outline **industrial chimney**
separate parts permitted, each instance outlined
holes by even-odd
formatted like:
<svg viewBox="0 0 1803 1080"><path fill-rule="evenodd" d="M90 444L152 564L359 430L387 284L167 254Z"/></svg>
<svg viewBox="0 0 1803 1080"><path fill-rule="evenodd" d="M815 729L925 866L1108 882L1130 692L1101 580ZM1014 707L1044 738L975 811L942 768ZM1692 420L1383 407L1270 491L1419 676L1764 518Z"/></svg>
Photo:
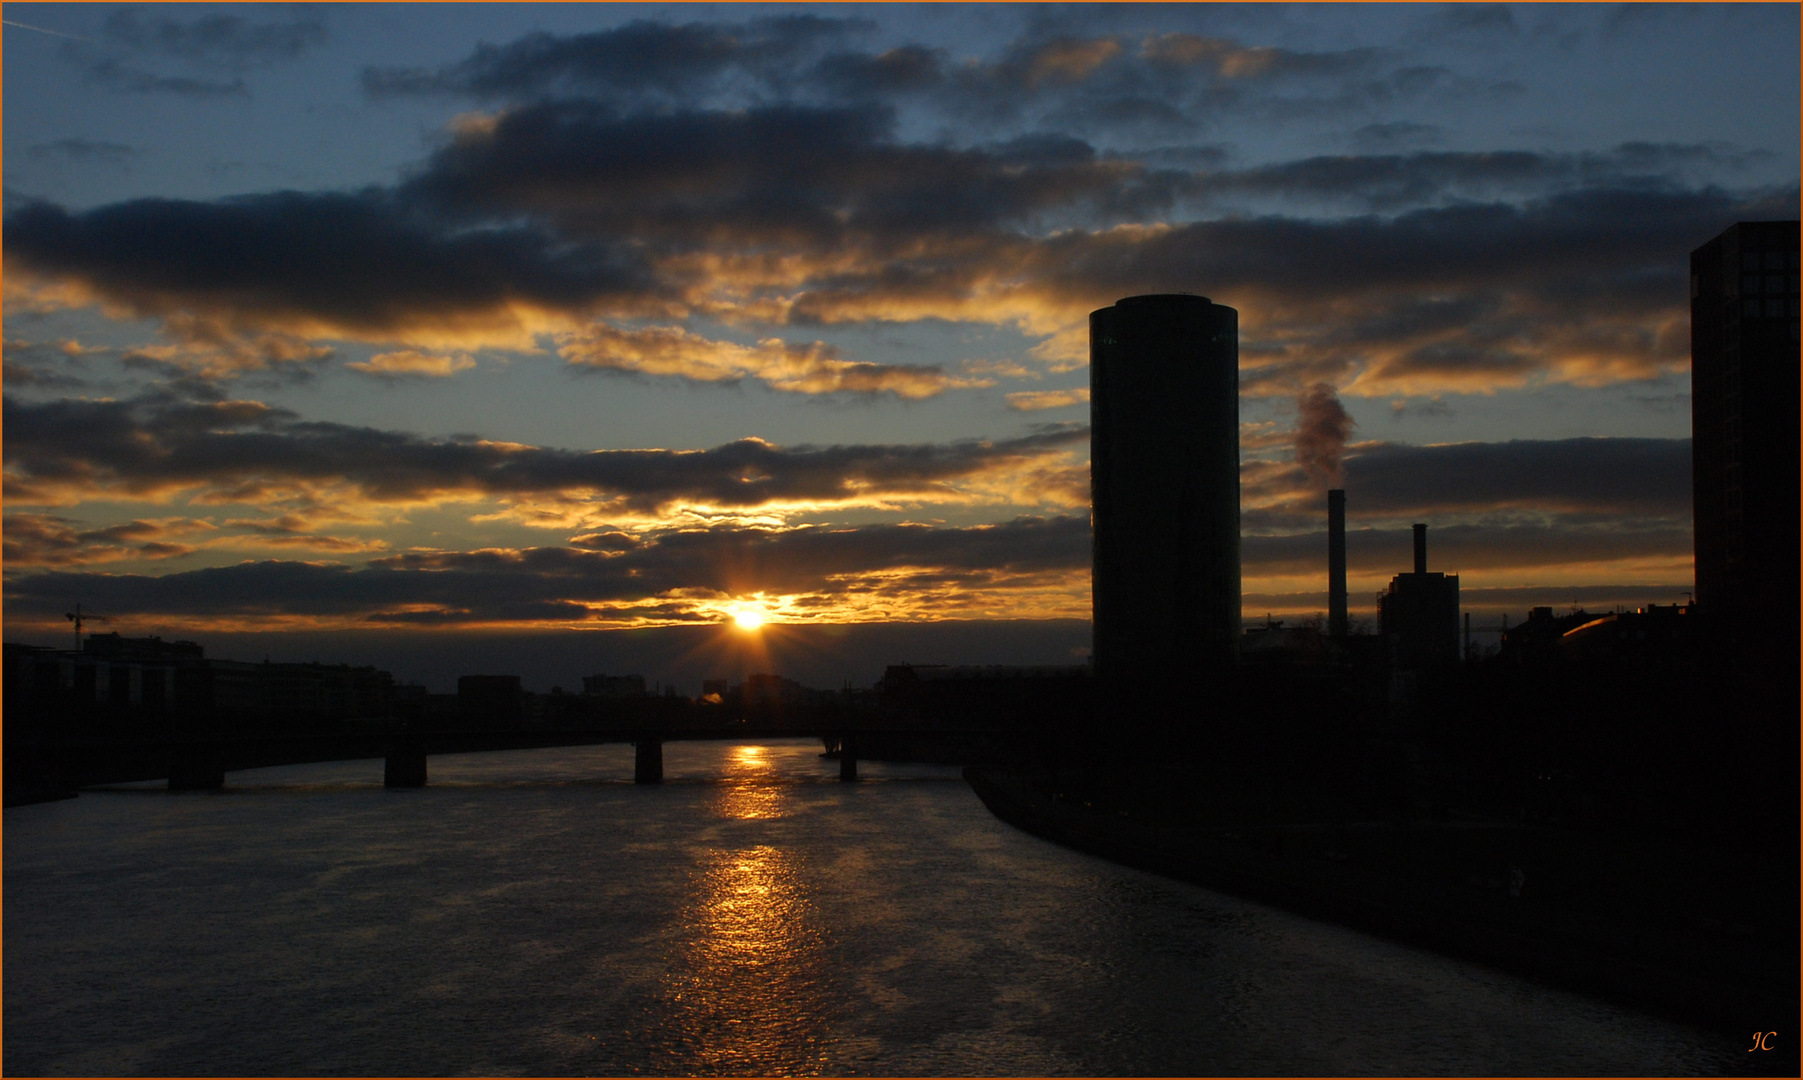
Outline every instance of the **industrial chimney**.
<svg viewBox="0 0 1803 1080"><path fill-rule="evenodd" d="M1413 525L1414 569L1415 574L1427 574L1427 555L1426 534L1428 526L1424 523L1417 523Z"/></svg>
<svg viewBox="0 0 1803 1080"><path fill-rule="evenodd" d="M1343 639L1348 634L1345 529L1345 493L1343 489L1328 490L1328 608L1328 633L1333 640Z"/></svg>

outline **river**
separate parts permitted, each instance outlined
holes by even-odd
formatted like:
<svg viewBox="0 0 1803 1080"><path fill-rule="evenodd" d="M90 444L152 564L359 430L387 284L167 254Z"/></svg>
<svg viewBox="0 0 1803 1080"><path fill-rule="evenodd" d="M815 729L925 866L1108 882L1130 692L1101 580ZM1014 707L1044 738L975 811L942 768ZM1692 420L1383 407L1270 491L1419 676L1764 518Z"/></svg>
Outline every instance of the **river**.
<svg viewBox="0 0 1803 1080"><path fill-rule="evenodd" d="M663 786L633 786L629 746L434 757L427 789L384 791L379 760L233 772L224 792L172 794L141 784L5 811L4 1071L19 1074L774 1074L1083 1075L1354 1074L1679 1075L1736 1071L1746 1050L1704 1031L1077 854L1019 832L991 817L951 768L860 763L863 781L842 785L814 742L666 744Z"/></svg>

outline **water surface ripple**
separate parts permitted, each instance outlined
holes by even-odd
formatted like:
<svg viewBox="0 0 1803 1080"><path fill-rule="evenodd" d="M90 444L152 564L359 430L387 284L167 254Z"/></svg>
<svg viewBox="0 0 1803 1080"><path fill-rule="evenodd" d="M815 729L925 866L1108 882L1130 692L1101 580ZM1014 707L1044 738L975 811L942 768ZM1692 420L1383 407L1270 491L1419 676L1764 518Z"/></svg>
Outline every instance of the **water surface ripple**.
<svg viewBox="0 0 1803 1080"><path fill-rule="evenodd" d="M950 768L862 764L865 781L842 785L813 742L667 744L664 786L634 787L629 746L434 757L426 790L383 791L379 760L231 773L225 792L171 795L150 784L5 812L4 1070L10 1074L450 1074L1328 1075L1343 1074L1683 1075L1735 1070L1737 1049L1709 1033L1070 852L993 819Z"/></svg>

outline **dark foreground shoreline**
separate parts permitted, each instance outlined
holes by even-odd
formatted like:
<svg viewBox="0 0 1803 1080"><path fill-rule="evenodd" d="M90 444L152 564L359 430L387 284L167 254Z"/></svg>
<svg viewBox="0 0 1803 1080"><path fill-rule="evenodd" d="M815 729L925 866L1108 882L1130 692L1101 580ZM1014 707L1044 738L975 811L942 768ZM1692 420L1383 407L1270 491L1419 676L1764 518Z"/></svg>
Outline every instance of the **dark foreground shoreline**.
<svg viewBox="0 0 1803 1080"><path fill-rule="evenodd" d="M1799 1007L1795 942L1725 942L1676 928L1613 923L1497 894L1426 884L1340 862L1263 849L1239 839L1165 827L1091 809L1040 791L1024 774L971 766L963 775L983 803L998 818L1033 835L1122 864L1223 891L1410 944L1475 961L1559 987L1607 998L1729 1033L1796 1030ZM1782 1060L1775 1054L1749 1066L1767 1075L1797 1075L1797 1040L1792 1036Z"/></svg>

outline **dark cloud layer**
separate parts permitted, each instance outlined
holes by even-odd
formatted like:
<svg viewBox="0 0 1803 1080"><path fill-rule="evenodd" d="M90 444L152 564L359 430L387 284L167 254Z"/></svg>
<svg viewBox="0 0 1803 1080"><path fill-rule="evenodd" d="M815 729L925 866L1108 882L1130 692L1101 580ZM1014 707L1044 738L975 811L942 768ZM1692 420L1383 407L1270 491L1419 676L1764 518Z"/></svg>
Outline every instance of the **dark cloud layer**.
<svg viewBox="0 0 1803 1080"><path fill-rule="evenodd" d="M1391 218L1228 218L1177 226L1148 236L1065 235L1018 249L1039 288L1075 307L1082 299L1169 290L1177 282L1213 282L1208 295L1242 310L1242 352L1265 362L1245 373L1242 393L1287 395L1320 380L1363 394L1469 392L1521 386L1536 378L1589 385L1658 377L1681 369L1688 355L1684 253L1734 220L1768 219L1795 212L1795 191L1745 201L1717 191L1576 190L1521 206L1500 202L1417 210Z"/></svg>
<svg viewBox="0 0 1803 1080"><path fill-rule="evenodd" d="M1580 438L1561 440L1516 440L1500 443L1468 443L1420 447L1394 443L1365 447L1347 458L1346 473L1349 512L1374 515L1472 509L1487 510L1511 508L1624 517L1688 518L1692 495L1690 439L1614 438Z"/></svg>
<svg viewBox="0 0 1803 1080"><path fill-rule="evenodd" d="M1662 521L1624 525L1613 522L1554 520L1537 523L1459 524L1431 527L1428 536L1430 570L1452 573L1479 571L1492 575L1513 570L1556 568L1566 566L1652 558L1674 561L1687 559L1693 550L1692 534L1687 524ZM1243 538L1243 560L1250 575L1325 575L1327 540L1325 528L1315 532L1277 536L1256 535ZM1412 530L1405 528L1351 528L1347 534L1348 569L1352 574L1382 577L1412 570Z"/></svg>
<svg viewBox="0 0 1803 1080"><path fill-rule="evenodd" d="M533 213L578 236L631 233L661 245L787 243L803 253L858 237L904 240L1030 223L1043 213L1087 210L1107 216L1142 212L1168 204L1173 177L1154 174L1131 162L1100 160L1088 144L1066 137L1041 137L976 148L900 143L892 135L893 116L881 108L766 107L732 112L689 111L622 116L607 106L585 101L557 101L508 110L488 125L470 126L403 189L457 215Z"/></svg>
<svg viewBox="0 0 1803 1080"><path fill-rule="evenodd" d="M1349 520L1387 526L1398 521L1541 524L1557 519L1563 527L1632 527L1635 522L1688 532L1691 509L1691 451L1689 439L1580 438L1418 446L1399 443L1364 443L1348 451L1343 467ZM1324 527L1325 501L1320 484L1297 463L1250 460L1242 466L1242 527L1247 534L1285 534Z"/></svg>
<svg viewBox="0 0 1803 1080"><path fill-rule="evenodd" d="M141 94L166 94L198 100L248 96L248 86L242 78L234 78L226 81L182 75L167 75L141 69L116 58L106 58L93 63L85 74L89 81L121 92Z"/></svg>
<svg viewBox="0 0 1803 1080"><path fill-rule="evenodd" d="M1504 289L1573 302L1613 297L1638 301L1642 306L1666 302L1662 293L1685 272L1681 253L1739 214L1781 211L1785 196L1745 203L1719 191L1665 192L1596 189L1571 192L1521 206L1500 202L1420 210L1390 218L1371 216L1321 220L1275 217L1202 221L1172 228L1146 240L1081 236L1059 237L1042 246L1044 269L1072 288L1125 290L1159 279L1223 282L1236 293L1267 294L1288 302L1357 297L1407 288L1417 297L1431 283L1445 292Z"/></svg>
<svg viewBox="0 0 1803 1080"><path fill-rule="evenodd" d="M1048 519L1027 517L992 526L951 528L914 524L886 524L851 527L809 527L780 531L727 526L653 533L622 553L570 547L498 552L406 553L372 561L371 566L397 571L430 570L477 574L509 574L521 571L547 577L611 582L607 587L624 590L606 598L628 598L694 587L738 595L841 589L843 579L858 580L904 570L931 570L939 573L998 572L1025 574L1086 568L1089 542L1087 519L1069 516Z"/></svg>
<svg viewBox="0 0 1803 1080"><path fill-rule="evenodd" d="M594 104L563 102L520 109L464 133L400 189L346 194L275 193L211 202L145 199L74 214L45 203L25 205L6 217L8 268L86 288L109 302L178 323L202 319L245 332L262 328L375 338L454 334L475 326L523 326L523 308L575 318L591 313L635 314L668 309L685 293L704 302L733 281L696 280L683 258L755 258L779 244L805 267L910 250L927 253L913 265L898 263L886 283L943 289L934 279L964 277L985 254L973 237L1030 221L1042 213L1134 214L1169 197L1158 177L1133 164L1099 160L1088 146L1071 140L1034 139L970 150L900 144L888 137L888 117L869 110L772 108L736 113L689 113L621 118ZM840 278L842 270L822 268L770 284L779 291Z"/></svg>
<svg viewBox="0 0 1803 1080"><path fill-rule="evenodd" d="M40 159L60 159L71 162L82 163L94 162L123 167L132 160L142 155L142 151L133 146L101 140L92 140L76 138L64 138L30 146L26 149L29 156Z"/></svg>
<svg viewBox="0 0 1803 1080"><path fill-rule="evenodd" d="M920 108L967 125L1074 130L1115 139L1201 130L1224 109L1235 108L1275 118L1340 114L1429 94L1467 94L1480 90L1443 69L1410 64L1377 48L1313 51L1246 46L1230 39L1187 33L1098 33L1079 26L1083 19L1037 17L1034 27L987 58L956 56L947 50L908 42L873 53L855 43L870 27L864 22L799 15L722 24L634 22L615 29L572 35L533 34L504 45L480 47L465 59L437 68L369 68L363 74L365 90L377 98L403 94L456 94L487 101L520 102L579 92L625 106L732 107L777 96L809 104L848 100Z"/></svg>
<svg viewBox="0 0 1803 1080"><path fill-rule="evenodd" d="M51 572L8 580L8 604L24 614L38 613L79 594L98 609L123 615L252 616L302 615L403 623L583 620L596 617L586 605L613 607L673 593L737 596L757 593L892 596L900 606L923 592L962 590L1067 574L1088 566L1088 523L1083 517L1023 518L1002 524L959 529L914 525L775 531L727 527L659 533L622 554L570 547L448 553L412 553L374 561L364 567L268 560L154 576ZM696 618L690 605L675 605L668 614Z"/></svg>
<svg viewBox="0 0 1803 1080"><path fill-rule="evenodd" d="M165 521L136 520L95 529L80 529L75 522L54 515L14 513L5 517L4 562L15 566L69 566L126 559L161 559L188 554L197 549L177 540L207 526L180 519Z"/></svg>
<svg viewBox="0 0 1803 1080"><path fill-rule="evenodd" d="M1407 121L1393 121L1365 125L1352 132L1353 146L1363 152L1379 152L1393 150L1402 146L1439 143L1444 140L1446 130L1438 126Z"/></svg>
<svg viewBox="0 0 1803 1080"><path fill-rule="evenodd" d="M537 32L501 46L483 45L462 61L437 69L403 68L369 68L362 73L365 90L377 97L405 94L455 94L487 99L529 98L574 90L633 96L652 94L668 100L690 101L718 88L720 78L735 73L766 87L785 82L796 64L813 53L816 47L869 24L809 15L790 15L736 23L689 23L673 25L640 19L611 30L563 36Z"/></svg>
<svg viewBox="0 0 1803 1080"><path fill-rule="evenodd" d="M81 66L87 82L122 93L172 96L197 101L249 97L250 88L242 73L287 61L330 40L317 9L285 21L254 20L237 15L214 13L190 19L167 16L156 8L125 7L114 10L102 20L97 40L67 35L59 54L64 61Z"/></svg>
<svg viewBox="0 0 1803 1080"><path fill-rule="evenodd" d="M698 451L630 450L585 452L474 440L432 440L401 432L310 421L256 402L156 394L130 400L5 400L8 502L18 505L105 494L145 496L188 488L218 500L237 493L247 499L288 487L346 488L367 500L385 501L575 493L644 513L679 502L743 508L777 503L896 497L955 500L955 483L991 475L1004 476L1059 460L1089 437L1086 426L1055 425L1009 440L890 445L780 446L753 438ZM1641 438L1583 438L1417 446L1394 443L1363 443L1344 462L1350 512L1364 516L1541 509L1547 512L1682 517L1690 510L1690 441ZM1278 508L1274 512L1249 511L1249 525L1268 527L1304 507L1316 485L1295 466L1248 461L1243 485L1249 505Z"/></svg>
<svg viewBox="0 0 1803 1080"><path fill-rule="evenodd" d="M1749 159L1729 146L1632 142L1592 154L1518 150L1352 154L1229 168L1181 109L1143 154L1107 140L1071 110L1150 118L1164 101L1231 103L1246 93L1332 83L1332 94L1391 79L1446 93L1439 76L1370 50L1303 53L1190 34L1096 35L1056 19L987 58L967 63L920 46L859 53L864 24L807 15L724 24L638 22L584 36L535 35L481 50L443 69L368 73L373 91L471 94L501 102L494 113L460 117L446 142L395 186L354 193L270 193L218 201L138 200L76 213L38 202L6 216L8 270L156 318L190 341L270 332L397 343L421 351L526 343L625 320L675 326L700 315L740 328L940 318L1016 326L1033 335L1056 335L1054 363L1081 363L1075 340L1084 313L1113 296L1191 289L1243 308L1251 393L1292 395L1319 381L1359 394L1482 391L1544 379L1590 385L1671 374L1682 361L1683 253L1730 221L1795 214L1796 189L1732 193L1690 177L1730 175ZM974 109L1039 109L995 138L903 137L909 100L942 92ZM878 372L788 384L813 393L908 386L921 395L953 384ZM1360 128L1368 144L1432 137L1420 124ZM664 366L679 377L718 379L720 367L685 357ZM1195 218L1238 204L1285 212ZM201 41L196 23L168 40Z"/></svg>
<svg viewBox="0 0 1803 1080"><path fill-rule="evenodd" d="M775 530L729 526L661 531L564 547L401 553L354 567L333 563L262 561L155 576L55 570L8 579L7 605L25 618L45 614L77 594L108 613L144 617L245 619L300 616L355 622L446 625L517 622L691 621L717 619L700 601L764 594L795 598L794 612L843 604L888 605L891 616L913 618L968 612L972 597L990 605L1018 590L1045 586L1081 590L1089 565L1088 519L1074 515L1051 518L1024 517L996 525L960 528L905 524ZM1689 528L1660 521L1622 527L1612 522L1554 520L1542 523L1437 526L1430 534L1430 566L1450 572L1496 572L1628 560L1682 561L1690 552ZM1243 569L1248 578L1325 574L1325 534L1245 537ZM1409 569L1410 533L1405 526L1385 529L1355 528L1348 533L1349 569L1365 577ZM152 530L152 523L137 522L123 532Z"/></svg>
<svg viewBox="0 0 1803 1080"><path fill-rule="evenodd" d="M12 339L4 341L4 384L11 391L30 390L69 389L86 385L84 355L101 350L85 349L71 338L60 341L33 341L21 339Z"/></svg>
<svg viewBox="0 0 1803 1080"><path fill-rule="evenodd" d="M1603 152L1555 153L1528 151L1377 153L1312 157L1252 168L1200 173L1181 186L1185 195L1207 203L1238 196L1297 204L1348 204L1382 212L1457 199L1486 198L1578 188L1672 189L1686 171L1699 168L1715 173L1745 169L1756 157L1721 145L1631 142ZM1368 141L1414 137L1421 126L1404 124L1363 131L1360 137Z"/></svg>
<svg viewBox="0 0 1803 1080"><path fill-rule="evenodd" d="M7 217L9 268L86 287L104 299L185 327L198 323L378 338L453 337L462 332L525 333L536 313L648 312L680 302L787 323L938 317L1072 321L1102 298L1198 285L1247 312L1247 334L1278 360L1251 374L1249 392L1344 379L1362 366L1374 378L1416 393L1520 383L1536 372L1603 381L1660 374L1679 361L1685 343L1662 324L1682 316L1683 252L1727 221L1783 214L1794 194L1750 202L1716 191L1580 190L1525 205L1494 203L1414 211L1394 218L1229 218L1148 230L1066 231L1039 238L1008 223L1095 197L1134 172L1076 155L1037 165L1021 150L953 151L895 147L878 139L867 115L791 112L704 119L722 138L692 143L673 134L683 117L616 124L591 113L549 111L521 118L611 135L666 133L615 159L596 155L597 145L505 125L446 152L405 190L448 210L436 216L393 194L256 196L216 203L140 200L77 214L37 203ZM785 164L748 136L758 131L836 152L811 173L812 150ZM452 225L451 215L534 216L546 224ZM1151 179L1116 190L1114 200L1156 196ZM728 267L699 276L690 254ZM784 264L765 262L771 244L788 252Z"/></svg>
<svg viewBox="0 0 1803 1080"><path fill-rule="evenodd" d="M158 54L200 64L237 68L293 59L307 49L324 44L330 37L316 12L306 12L304 17L282 22L254 21L237 15L209 14L190 20L148 15L144 8L126 7L111 12L101 25L104 40L144 52Z"/></svg>
<svg viewBox="0 0 1803 1080"><path fill-rule="evenodd" d="M570 247L533 228L510 228L457 232L418 219L377 192L353 195L282 193L206 203L157 199L136 200L75 214L45 203L29 204L6 218L8 263L36 274L79 283L142 314L210 319L231 327L314 325L317 329L380 332L424 325L454 328L466 317L491 318L513 301L564 309L582 309L600 297L649 286L619 251Z"/></svg>
<svg viewBox="0 0 1803 1080"><path fill-rule="evenodd" d="M586 495L624 511L652 512L676 502L742 508L789 501L809 502L949 495L948 484L1058 455L1087 438L1087 428L1067 426L999 442L781 447L753 438L701 451L639 450L580 452L474 440L438 441L396 432L301 420L289 412L245 401L193 402L158 396L132 401L63 400L30 405L5 399L8 502L17 506L50 496L148 495L188 488L213 501L270 499L282 492L340 486L369 501L401 502L450 497L503 497L548 494Z"/></svg>

